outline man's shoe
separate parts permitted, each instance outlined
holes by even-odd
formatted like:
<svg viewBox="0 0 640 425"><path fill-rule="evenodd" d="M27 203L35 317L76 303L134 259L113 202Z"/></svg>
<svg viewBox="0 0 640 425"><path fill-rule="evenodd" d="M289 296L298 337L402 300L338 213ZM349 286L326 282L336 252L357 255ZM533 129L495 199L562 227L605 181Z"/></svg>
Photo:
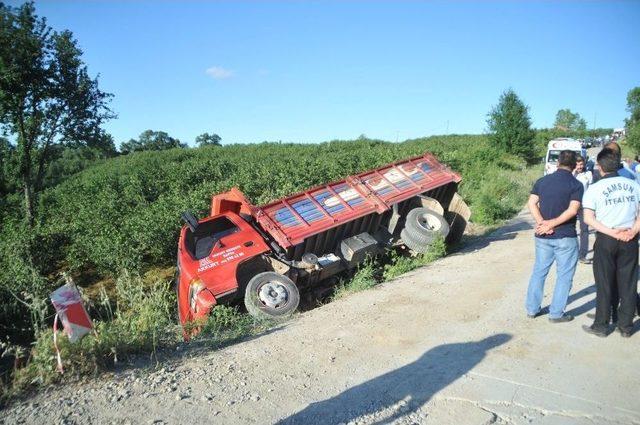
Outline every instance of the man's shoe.
<svg viewBox="0 0 640 425"><path fill-rule="evenodd" d="M608 336L608 332L601 330L592 328L591 326L583 325L582 324L582 329L586 332L590 334L598 336L603 338Z"/></svg>
<svg viewBox="0 0 640 425"><path fill-rule="evenodd" d="M549 321L552 323L562 323L572 321L574 318L575 317L569 314L563 314L563 315L557 318L549 318Z"/></svg>
<svg viewBox="0 0 640 425"><path fill-rule="evenodd" d="M632 333L632 331L630 330L624 330L618 327L617 330L623 338L627 338L631 337Z"/></svg>
<svg viewBox="0 0 640 425"><path fill-rule="evenodd" d="M527 316L527 318L532 319L534 319L540 315L540 312L533 314L528 313Z"/></svg>
<svg viewBox="0 0 640 425"><path fill-rule="evenodd" d="M617 323L617 315L612 315L610 322L611 324L615 326ZM588 313L587 312L586 317L590 319L595 320L595 313Z"/></svg>
<svg viewBox="0 0 640 425"><path fill-rule="evenodd" d="M579 258L579 260L578 261L583 264L588 265L592 264L594 262L590 259L588 259L585 257L583 258Z"/></svg>

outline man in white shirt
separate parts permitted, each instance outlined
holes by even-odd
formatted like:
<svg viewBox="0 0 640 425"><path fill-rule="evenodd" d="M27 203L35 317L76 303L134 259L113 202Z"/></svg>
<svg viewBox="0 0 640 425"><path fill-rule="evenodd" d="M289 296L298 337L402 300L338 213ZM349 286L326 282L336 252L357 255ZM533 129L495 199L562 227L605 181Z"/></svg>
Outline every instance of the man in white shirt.
<svg viewBox="0 0 640 425"><path fill-rule="evenodd" d="M593 271L596 287L596 313L594 323L590 326L582 326L586 332L605 338L609 332L609 320L612 308L611 304L612 292L617 288L620 303L618 309L618 330L623 337L631 337L632 325L636 307L638 268L638 234L640 230L640 184L618 175L620 156L613 150L605 148L598 154L597 161L604 176L597 182L590 186L583 198L584 219L586 223L597 231L596 241L594 247Z"/></svg>
<svg viewBox="0 0 640 425"><path fill-rule="evenodd" d="M579 253L578 262L585 264L591 264L591 261L586 258L588 251L588 241L589 233L588 226L584 221L583 210L581 207L578 213L578 220L580 232L578 242L579 240ZM592 172L585 169L585 161L583 157L578 156L576 162L576 167L573 173L575 177L583 186L585 193L589 187L592 184L593 180Z"/></svg>

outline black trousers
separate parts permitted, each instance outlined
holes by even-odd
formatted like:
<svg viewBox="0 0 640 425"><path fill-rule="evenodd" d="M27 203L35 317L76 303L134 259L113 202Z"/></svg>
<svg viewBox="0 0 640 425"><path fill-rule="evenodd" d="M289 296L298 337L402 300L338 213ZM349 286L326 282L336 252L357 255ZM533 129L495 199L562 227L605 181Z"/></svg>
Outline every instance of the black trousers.
<svg viewBox="0 0 640 425"><path fill-rule="evenodd" d="M612 299L615 295L615 290L617 290L620 301L618 308L618 327L625 331L631 331L636 308L638 271L638 236L628 242L623 242L598 232L594 246L593 270L596 287L596 314L593 329L607 330L612 307Z"/></svg>

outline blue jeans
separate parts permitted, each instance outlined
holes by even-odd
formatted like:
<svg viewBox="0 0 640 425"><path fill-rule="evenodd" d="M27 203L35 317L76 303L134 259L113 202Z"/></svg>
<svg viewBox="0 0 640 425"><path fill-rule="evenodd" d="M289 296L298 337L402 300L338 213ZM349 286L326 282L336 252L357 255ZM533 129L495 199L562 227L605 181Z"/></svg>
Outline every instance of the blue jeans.
<svg viewBox="0 0 640 425"><path fill-rule="evenodd" d="M558 318L563 316L572 284L578 258L578 245L577 238L571 237L556 239L544 239L535 237L535 261L527 292L526 307L528 315L536 315L540 310L543 297L545 280L554 261L556 262L557 273L555 286L552 300L549 310L549 318Z"/></svg>

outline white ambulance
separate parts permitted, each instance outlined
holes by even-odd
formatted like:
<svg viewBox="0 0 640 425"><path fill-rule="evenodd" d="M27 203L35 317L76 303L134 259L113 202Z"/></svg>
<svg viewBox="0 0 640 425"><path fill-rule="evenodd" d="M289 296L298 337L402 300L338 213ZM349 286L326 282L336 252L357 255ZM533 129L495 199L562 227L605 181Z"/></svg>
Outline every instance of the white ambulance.
<svg viewBox="0 0 640 425"><path fill-rule="evenodd" d="M545 159L544 175L552 173L557 170L558 160L560 152L564 150L570 150L574 151L581 156L587 161L587 151L583 147L581 142L571 138L557 138L548 142L548 147Z"/></svg>

